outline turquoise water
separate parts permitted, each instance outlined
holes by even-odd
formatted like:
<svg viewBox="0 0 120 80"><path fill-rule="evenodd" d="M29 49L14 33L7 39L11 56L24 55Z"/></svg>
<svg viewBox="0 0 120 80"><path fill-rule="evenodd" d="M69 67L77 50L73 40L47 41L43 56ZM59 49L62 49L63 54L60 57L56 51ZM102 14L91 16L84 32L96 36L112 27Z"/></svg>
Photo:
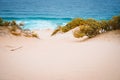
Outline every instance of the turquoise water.
<svg viewBox="0 0 120 80"><path fill-rule="evenodd" d="M68 22L74 18L78 17L87 18L93 18L98 20L105 19L109 19L113 16L115 15L119 15L120 13L120 0L18 0L0 0L0 17L1 17L7 20L16 20L18 22L24 22L25 25L24 28L35 29L51 28L55 28L59 25L64 25Z"/></svg>

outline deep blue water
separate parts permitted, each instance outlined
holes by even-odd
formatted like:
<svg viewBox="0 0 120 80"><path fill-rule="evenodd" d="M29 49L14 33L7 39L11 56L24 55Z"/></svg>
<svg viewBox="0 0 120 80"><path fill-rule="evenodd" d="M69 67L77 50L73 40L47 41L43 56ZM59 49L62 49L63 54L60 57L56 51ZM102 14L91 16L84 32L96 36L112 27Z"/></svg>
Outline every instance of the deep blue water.
<svg viewBox="0 0 120 80"><path fill-rule="evenodd" d="M25 28L34 29L50 28L54 28L58 26L59 25L63 25L68 22L72 19L77 17L88 18L93 18L98 20L105 19L111 19L111 17L115 15L119 15L120 13L120 0L0 0L0 17L1 17L7 20L17 20L17 22L24 22L25 24Z"/></svg>

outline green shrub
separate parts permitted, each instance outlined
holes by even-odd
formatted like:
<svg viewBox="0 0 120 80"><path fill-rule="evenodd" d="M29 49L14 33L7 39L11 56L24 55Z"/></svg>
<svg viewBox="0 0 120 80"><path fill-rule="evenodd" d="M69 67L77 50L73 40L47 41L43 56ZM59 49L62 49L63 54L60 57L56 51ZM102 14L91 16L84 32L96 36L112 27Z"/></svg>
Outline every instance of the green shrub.
<svg viewBox="0 0 120 80"><path fill-rule="evenodd" d="M62 28L62 32L66 32L76 27L85 23L84 19L80 18L76 18L74 19L70 22L64 26Z"/></svg>
<svg viewBox="0 0 120 80"><path fill-rule="evenodd" d="M57 32L61 31L62 27L60 26L56 29L55 29L51 35L52 36L56 34Z"/></svg>
<svg viewBox="0 0 120 80"><path fill-rule="evenodd" d="M108 22L109 21L103 20L102 21L101 19L100 24L101 29L103 32L111 30L110 26Z"/></svg>
<svg viewBox="0 0 120 80"><path fill-rule="evenodd" d="M73 32L73 36L76 38L79 38L85 36L86 34L80 31L80 27L79 29L77 29Z"/></svg>
<svg viewBox="0 0 120 80"><path fill-rule="evenodd" d="M39 38L38 34L34 32L31 33L32 36L31 37Z"/></svg>
<svg viewBox="0 0 120 80"><path fill-rule="evenodd" d="M100 22L96 20L92 19L87 19L86 22L85 26L87 24L88 25L94 29L95 31L97 29L98 30L102 29L101 28Z"/></svg>
<svg viewBox="0 0 120 80"><path fill-rule="evenodd" d="M110 20L109 21L109 25L111 26L113 30L120 29L120 14L119 16L115 16Z"/></svg>
<svg viewBox="0 0 120 80"><path fill-rule="evenodd" d="M0 18L0 26L3 26L3 20L4 19Z"/></svg>
<svg viewBox="0 0 120 80"><path fill-rule="evenodd" d="M8 22L10 21L4 21L1 17L0 19L0 26L4 26L3 27L8 29L10 32L12 34L16 36L21 36L22 35L28 37L32 37L39 38L39 36L34 32L24 30L21 26L25 25L23 23L19 23L19 25L16 21L12 21Z"/></svg>
<svg viewBox="0 0 120 80"><path fill-rule="evenodd" d="M98 34L97 29L93 29L95 28L88 25L82 25L78 27L80 28L76 30L75 30L73 34L75 36L73 37L79 38L84 36L88 36L90 38L96 36Z"/></svg>
<svg viewBox="0 0 120 80"><path fill-rule="evenodd" d="M64 26L61 26L54 30L52 34L53 35L60 31L65 33L66 32L67 32L72 29L76 27L85 23L84 19L80 18L76 18L74 19L68 23Z"/></svg>
<svg viewBox="0 0 120 80"><path fill-rule="evenodd" d="M10 26L10 22L6 21L4 21L3 25L6 26Z"/></svg>
<svg viewBox="0 0 120 80"><path fill-rule="evenodd" d="M80 29L75 30L73 34L75 36L73 37L80 38L78 37L88 36L90 38L96 36L98 34L108 31L113 30L120 29L120 16L115 16L110 20L104 20L98 21L94 19L91 18L89 19L76 18L72 20L72 21L68 23L64 26L61 27L61 30L63 32L67 32L72 29L77 27ZM55 34L60 31L59 29L56 29L54 32Z"/></svg>

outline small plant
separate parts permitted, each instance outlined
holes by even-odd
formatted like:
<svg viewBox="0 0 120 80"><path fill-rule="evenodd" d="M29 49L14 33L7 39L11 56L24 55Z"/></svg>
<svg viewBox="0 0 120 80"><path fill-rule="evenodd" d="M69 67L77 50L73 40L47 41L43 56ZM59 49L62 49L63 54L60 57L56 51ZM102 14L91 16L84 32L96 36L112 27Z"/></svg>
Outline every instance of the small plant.
<svg viewBox="0 0 120 80"><path fill-rule="evenodd" d="M66 26L61 26L54 30L52 34L52 36L59 32L59 31L64 33L69 31L70 30L75 28L76 27L85 23L84 19L80 18L76 18L74 19L70 22L65 25Z"/></svg>
<svg viewBox="0 0 120 80"><path fill-rule="evenodd" d="M3 20L4 19L0 18L0 26L3 26Z"/></svg>
<svg viewBox="0 0 120 80"><path fill-rule="evenodd" d="M120 16L114 16L110 21L109 19L109 24L112 28L113 30L120 29Z"/></svg>
<svg viewBox="0 0 120 80"><path fill-rule="evenodd" d="M77 27L80 29L75 30L73 34L75 36L73 37L79 38L84 36L88 36L90 38L98 34L95 32L97 32L97 28L95 31L94 27L92 27L88 25L84 25Z"/></svg>
<svg viewBox="0 0 120 80"><path fill-rule="evenodd" d="M104 20L100 21L101 26L100 24L101 31L103 34L103 32L111 30L111 28L109 24L108 25L108 21Z"/></svg>
<svg viewBox="0 0 120 80"><path fill-rule="evenodd" d="M62 28L62 32L67 32L72 29L80 25L83 25L85 23L84 19L80 18L76 18L74 19L70 22L64 26Z"/></svg>
<svg viewBox="0 0 120 80"><path fill-rule="evenodd" d="M29 30L27 30L27 31L22 28L21 26L25 25L23 23L19 23L19 24L15 21L10 21L12 22L6 21L4 21L1 17L0 19L0 26L4 26L3 27L8 29L10 32L12 34L16 36L21 36L22 35L28 37L34 37L39 38L39 36L37 35L38 34Z"/></svg>
<svg viewBox="0 0 120 80"><path fill-rule="evenodd" d="M39 38L38 34L34 32L31 33L32 37Z"/></svg>
<svg viewBox="0 0 120 80"><path fill-rule="evenodd" d="M56 34L57 32L61 31L62 27L60 26L56 29L55 29L51 35L52 36Z"/></svg>
<svg viewBox="0 0 120 80"><path fill-rule="evenodd" d="M85 36L85 35L86 34L81 32L79 26L73 33L73 35L75 38L79 38Z"/></svg>
<svg viewBox="0 0 120 80"><path fill-rule="evenodd" d="M11 31L11 35L12 34L16 36L21 36L22 33L21 30L17 30L15 31Z"/></svg>
<svg viewBox="0 0 120 80"><path fill-rule="evenodd" d="M10 26L10 22L8 21L4 21L3 25L6 26Z"/></svg>

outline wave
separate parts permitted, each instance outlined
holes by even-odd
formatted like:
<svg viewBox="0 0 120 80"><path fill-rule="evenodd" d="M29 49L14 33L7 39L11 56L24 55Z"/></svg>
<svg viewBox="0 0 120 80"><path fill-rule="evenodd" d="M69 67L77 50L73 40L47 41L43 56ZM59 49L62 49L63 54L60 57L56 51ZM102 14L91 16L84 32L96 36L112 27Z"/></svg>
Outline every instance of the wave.
<svg viewBox="0 0 120 80"><path fill-rule="evenodd" d="M52 28L53 29L60 25L64 25L68 22L74 18L61 18L57 17L59 18L53 17L54 18L48 17L22 17L18 16L20 17L2 17L3 19L11 21L12 20L16 20L17 23L21 23L20 22L24 23L24 26L22 26L26 29L41 29Z"/></svg>
<svg viewBox="0 0 120 80"><path fill-rule="evenodd" d="M25 25L24 26L25 29L32 29L30 30L35 29L45 29L49 28L53 29L57 27L59 25L56 23L54 23L50 21L40 20L35 21L37 20L26 21L28 20L24 21Z"/></svg>
<svg viewBox="0 0 120 80"><path fill-rule="evenodd" d="M53 17L54 18L50 17L2 17L3 19L10 20L25 20L23 19L32 20L68 20L69 21L73 19L74 18L61 18L57 17L59 18Z"/></svg>

